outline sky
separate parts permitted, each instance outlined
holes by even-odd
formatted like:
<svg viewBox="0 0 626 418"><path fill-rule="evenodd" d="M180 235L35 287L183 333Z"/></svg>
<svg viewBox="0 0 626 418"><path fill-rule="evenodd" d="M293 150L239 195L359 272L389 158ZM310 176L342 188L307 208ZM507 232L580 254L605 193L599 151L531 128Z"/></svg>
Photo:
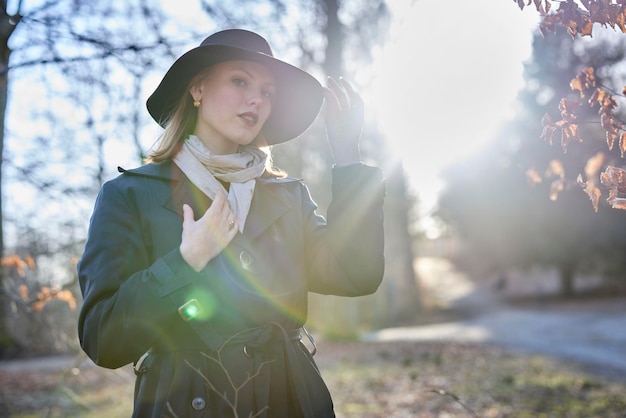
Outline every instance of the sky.
<svg viewBox="0 0 626 418"><path fill-rule="evenodd" d="M538 15L532 6L521 11L514 1L507 0L390 0L389 4L393 17L388 41L382 49L376 52L373 64L376 76L372 89L364 93L368 107L376 114L381 130L404 165L412 192L420 201L421 226L429 236L436 237L438 230L429 215L443 186L440 175L445 168L479 150L491 140L498 125L511 116L516 95L523 86L523 63L530 57L533 32L539 21Z"/></svg>
<svg viewBox="0 0 626 418"><path fill-rule="evenodd" d="M508 116L516 95L522 86L523 62L530 56L532 33L538 22L538 14L531 6L522 12L513 0L388 0L392 18L388 42L375 52L371 70L366 71L368 76L375 74L374 83L361 91L366 101L367 111L375 116L383 133L397 156L402 158L412 192L419 200L421 226L429 236L437 236L437 226L428 215L433 208L442 186L440 175L442 170L485 145L499 122ZM190 6L198 3L163 0L164 11L188 25L203 27L206 22L201 11L191 10ZM133 146L125 137L105 143L112 167L137 165ZM25 81L14 90L22 92L12 100L23 99L23 104L13 106L17 115L33 96L40 97L38 92L27 90L37 85L37 81ZM15 193L7 189L16 208L29 203L34 197L23 189ZM155 123L146 136L147 147L152 144L157 135L157 127ZM23 124L18 127L23 136L30 129L41 130L41 125ZM249 11L259 17L264 11L257 8ZM128 151L120 153L121 141ZM156 85L158 78L146 81ZM73 114L74 108L70 107L67 114ZM278 57L285 59L280 50ZM55 109L63 104L54 104Z"/></svg>
<svg viewBox="0 0 626 418"><path fill-rule="evenodd" d="M433 238L438 232L435 224L428 215L433 209L442 186L440 174L447 166L477 150L487 142L500 121L508 117L517 93L523 85L523 62L530 56L533 29L538 25L538 14L531 5L522 12L513 0L386 0L392 16L388 42L374 53L373 70L365 72L369 75L375 73L374 83L361 91L366 101L367 110L375 117L383 134L387 137L395 154L402 157L412 192L420 201L421 226ZM202 11L190 8L197 2L186 3L184 8L172 1L163 1L164 11L173 17L192 25L203 26ZM259 6L251 12L257 15L264 15ZM279 58L286 58L277 50Z"/></svg>

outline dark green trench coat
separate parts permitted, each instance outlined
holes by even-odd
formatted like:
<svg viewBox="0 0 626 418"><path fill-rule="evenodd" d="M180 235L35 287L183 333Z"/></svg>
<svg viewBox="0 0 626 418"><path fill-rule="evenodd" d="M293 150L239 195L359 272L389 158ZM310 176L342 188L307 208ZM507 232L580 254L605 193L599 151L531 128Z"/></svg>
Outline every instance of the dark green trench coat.
<svg viewBox="0 0 626 418"><path fill-rule="evenodd" d="M79 336L83 349L97 365L114 369L134 362L137 376L133 417L334 417L332 400L311 355L300 339L300 330L307 318L307 292L351 296L375 293L383 275L383 213L384 181L380 169L360 164L333 168L332 200L326 219L315 213L316 206L302 182L295 179L259 178L243 233L238 233L228 246L199 273L188 266L179 252L182 229L182 204L189 203L198 218L209 208L210 200L191 184L176 166L168 162L126 171L103 186L96 202L83 255L77 268L84 300L79 319ZM183 306L196 310L189 315Z"/></svg>

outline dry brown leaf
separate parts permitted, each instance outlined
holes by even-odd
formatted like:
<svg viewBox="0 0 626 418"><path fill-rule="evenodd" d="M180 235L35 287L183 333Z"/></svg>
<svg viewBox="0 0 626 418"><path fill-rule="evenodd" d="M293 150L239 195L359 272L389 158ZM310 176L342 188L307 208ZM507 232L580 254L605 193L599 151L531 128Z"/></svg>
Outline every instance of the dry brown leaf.
<svg viewBox="0 0 626 418"><path fill-rule="evenodd" d="M542 120L543 129L540 138L550 145L552 145L553 141L553 136L556 130L556 126L553 122L549 114L545 113Z"/></svg>
<svg viewBox="0 0 626 418"><path fill-rule="evenodd" d="M562 98L559 103L559 108L561 115L562 119L570 123L577 120L576 112L582 105L582 103L578 101L570 100Z"/></svg>
<svg viewBox="0 0 626 418"><path fill-rule="evenodd" d="M606 156L604 152L597 152L594 156L588 159L585 165L585 175L588 181L592 181L595 185L595 180L603 165L605 161Z"/></svg>
<svg viewBox="0 0 626 418"><path fill-rule="evenodd" d="M622 209L626 209L626 207L620 207L625 199L619 196L626 194L626 171L620 168L612 166L608 166L600 176L602 185L609 189L609 194L607 201L613 208Z"/></svg>
<svg viewBox="0 0 626 418"><path fill-rule="evenodd" d="M25 268L27 267L27 263L23 259L17 255L7 255L0 260L1 267L6 267L15 269L15 270L20 277L25 277Z"/></svg>
<svg viewBox="0 0 626 418"><path fill-rule="evenodd" d="M601 195L601 191L598 187L589 185L585 189L585 191L590 199L594 208L594 210L596 213L598 212L599 202Z"/></svg>
<svg viewBox="0 0 626 418"><path fill-rule="evenodd" d="M592 34L593 26L593 22L590 20L586 21L585 20L584 26L583 24L582 29L579 30L579 34L583 36L591 36Z"/></svg>
<svg viewBox="0 0 626 418"><path fill-rule="evenodd" d="M595 88L596 84L595 71L593 67L585 67L581 72L581 74L584 74L585 80L585 84L586 88Z"/></svg>
<svg viewBox="0 0 626 418"><path fill-rule="evenodd" d="M70 309L74 310L76 307L76 301L71 291L47 287L43 286L37 294L37 298L31 303L32 309L36 312L40 312L45 306L49 302L53 300L59 300L63 301L67 304Z"/></svg>
<svg viewBox="0 0 626 418"><path fill-rule="evenodd" d="M578 124L565 124L562 129L562 136L561 143L564 153L567 153L569 143L573 140L579 142L583 142L579 135Z"/></svg>
<svg viewBox="0 0 626 418"><path fill-rule="evenodd" d="M570 88L574 91L578 91L581 97L581 98L585 96L583 82L580 77L576 77L570 81Z"/></svg>
<svg viewBox="0 0 626 418"><path fill-rule="evenodd" d="M555 159L550 161L546 170L545 177L548 178L560 178L564 177L565 173L564 167L561 161Z"/></svg>
<svg viewBox="0 0 626 418"><path fill-rule="evenodd" d="M549 196L551 201L556 201L560 192L564 190L565 186L565 179L563 178L559 178L551 183L550 190L550 194Z"/></svg>
<svg viewBox="0 0 626 418"><path fill-rule="evenodd" d="M615 132L606 130L606 139L607 145L609 150L612 150L615 142L618 138L618 134Z"/></svg>
<svg viewBox="0 0 626 418"><path fill-rule="evenodd" d="M626 131L623 131L620 136L619 146L621 154L621 158L624 158L624 155L626 151Z"/></svg>
<svg viewBox="0 0 626 418"><path fill-rule="evenodd" d="M526 176L528 181L531 186L534 185L541 183L543 180L539 173L533 168L526 170Z"/></svg>
<svg viewBox="0 0 626 418"><path fill-rule="evenodd" d="M589 105L593 107L593 106L598 105L602 106L602 103L604 103L606 99L608 94L605 90L598 88L596 88L591 96L588 100Z"/></svg>
<svg viewBox="0 0 626 418"><path fill-rule="evenodd" d="M28 296L29 293L28 288L26 285L23 284L19 286L19 292L20 296L24 301L28 300L29 297Z"/></svg>
<svg viewBox="0 0 626 418"><path fill-rule="evenodd" d="M551 33L555 33L557 24L561 24L561 19L555 14L549 14L544 17L540 23L539 28L541 33L544 37Z"/></svg>
<svg viewBox="0 0 626 418"><path fill-rule="evenodd" d="M581 186L583 190L588 196L591 201L593 206L596 213L598 212L599 200L601 196L601 190L595 185L593 181L589 182L584 182L580 173L577 178L577 184Z"/></svg>
<svg viewBox="0 0 626 418"><path fill-rule="evenodd" d="M539 13L541 16L545 16L547 12L548 9L549 11L549 3L545 0L543 4L541 0L534 0L534 2L536 9ZM545 6L543 5L546 4Z"/></svg>
<svg viewBox="0 0 626 418"><path fill-rule="evenodd" d="M622 32L626 32L626 10L622 5L622 10L617 14L615 18L615 22L616 26L618 26Z"/></svg>
<svg viewBox="0 0 626 418"><path fill-rule="evenodd" d="M65 302L71 310L77 309L76 308L77 304L75 299L71 291L67 290L63 290L59 292L58 291L57 298L58 299Z"/></svg>
<svg viewBox="0 0 626 418"><path fill-rule="evenodd" d="M28 267L32 270L36 269L34 268L36 267L34 258L30 256L26 256L24 259L25 262Z"/></svg>
<svg viewBox="0 0 626 418"><path fill-rule="evenodd" d="M614 198L616 199L612 199L610 203L612 208L615 209L619 209L626 210L626 198Z"/></svg>
<svg viewBox="0 0 626 418"><path fill-rule="evenodd" d="M608 112L602 112L600 116L600 118L601 126L606 130L612 130L614 123L614 119L612 115Z"/></svg>

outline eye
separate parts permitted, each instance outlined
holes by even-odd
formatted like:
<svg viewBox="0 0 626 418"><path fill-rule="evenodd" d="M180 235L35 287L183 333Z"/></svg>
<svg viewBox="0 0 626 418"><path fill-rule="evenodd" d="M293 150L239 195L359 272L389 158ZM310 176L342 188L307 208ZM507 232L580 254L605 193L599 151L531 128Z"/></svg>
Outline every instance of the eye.
<svg viewBox="0 0 626 418"><path fill-rule="evenodd" d="M242 87L246 86L246 82L244 79L240 78L234 78L232 81L234 85L239 86L237 87Z"/></svg>
<svg viewBox="0 0 626 418"><path fill-rule="evenodd" d="M270 90L263 90L262 93L263 97L270 99L273 99L275 94L274 91Z"/></svg>

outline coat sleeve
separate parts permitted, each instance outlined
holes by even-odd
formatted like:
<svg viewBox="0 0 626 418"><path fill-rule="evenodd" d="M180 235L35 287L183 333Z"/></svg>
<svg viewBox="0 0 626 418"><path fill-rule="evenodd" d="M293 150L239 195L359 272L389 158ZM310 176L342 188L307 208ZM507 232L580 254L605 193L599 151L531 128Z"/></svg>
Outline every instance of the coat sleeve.
<svg viewBox="0 0 626 418"><path fill-rule="evenodd" d="M332 200L327 211L327 220L315 213L316 206L307 193L308 201L304 203L306 216L305 223L307 274L308 289L312 292L345 296L357 296L375 293L382 280L384 269L384 238L383 221L384 181L381 169L361 164L353 164L345 166L334 166L332 176Z"/></svg>
<svg viewBox="0 0 626 418"><path fill-rule="evenodd" d="M152 262L143 235L140 212L117 182L109 182L104 185L99 194L90 222L88 236L83 254L78 265L78 275L84 301L79 314L78 331L81 347L95 363L107 368L117 368L136 360L139 356L149 349L155 340L167 334L167 330L178 317L178 307L189 299L189 290L195 280L199 280L201 276L186 264L177 248Z"/></svg>

